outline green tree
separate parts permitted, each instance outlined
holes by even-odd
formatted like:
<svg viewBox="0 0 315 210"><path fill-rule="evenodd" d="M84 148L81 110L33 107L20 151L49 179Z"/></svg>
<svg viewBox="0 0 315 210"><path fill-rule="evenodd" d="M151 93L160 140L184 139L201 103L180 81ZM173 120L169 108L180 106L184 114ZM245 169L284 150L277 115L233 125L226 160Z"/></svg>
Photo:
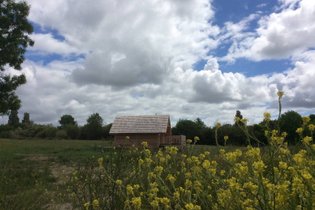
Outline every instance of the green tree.
<svg viewBox="0 0 315 210"><path fill-rule="evenodd" d="M104 134L103 132L103 137L106 139L110 138L111 136L109 133L112 126L112 123L108 124L103 127Z"/></svg>
<svg viewBox="0 0 315 210"><path fill-rule="evenodd" d="M286 132L288 134L287 139L289 143L294 144L298 142L298 135L296 132L297 128L301 127L303 122L300 114L294 111L288 111L280 116L279 122L280 128L282 132Z"/></svg>
<svg viewBox="0 0 315 210"><path fill-rule="evenodd" d="M63 127L64 127L68 125L77 125L77 124L73 116L71 115L64 115L60 118L59 122L62 128Z"/></svg>
<svg viewBox="0 0 315 210"><path fill-rule="evenodd" d="M21 102L15 93L16 88L26 82L25 75L15 76L12 77L4 72L8 66L12 67L17 70L21 70L21 65L24 60L24 54L28 46L32 46L34 43L29 36L33 31L33 27L32 26L27 19L29 12L29 7L26 2L16 2L12 0L1 0L0 3L0 115L10 114L10 110L19 110Z"/></svg>
<svg viewBox="0 0 315 210"><path fill-rule="evenodd" d="M80 135L80 127L79 129L78 125L74 124L69 124L65 126L64 130L65 130L68 137L68 138L73 139L78 139Z"/></svg>
<svg viewBox="0 0 315 210"><path fill-rule="evenodd" d="M19 122L18 111L16 110L11 110L11 111L9 115L8 121L8 125L13 127L17 127L19 126Z"/></svg>
<svg viewBox="0 0 315 210"><path fill-rule="evenodd" d="M61 126L61 130L64 132L58 132L58 136L60 133L60 135L65 133L67 137L63 136L62 138L64 139L68 138L72 139L76 139L78 138L80 134L80 130L77 124L77 123L72 115L69 115L68 114L61 116L59 122Z"/></svg>
<svg viewBox="0 0 315 210"><path fill-rule="evenodd" d="M90 115L88 119L87 120L87 124L85 125L83 130L84 130L86 138L89 139L101 139L103 135L103 120L101 116L97 113L93 113L95 114Z"/></svg>
<svg viewBox="0 0 315 210"><path fill-rule="evenodd" d="M310 123L315 124L315 114L310 114L309 117L310 119Z"/></svg>
<svg viewBox="0 0 315 210"><path fill-rule="evenodd" d="M172 133L175 135L185 135L187 139L191 139L193 140L195 136L198 136L200 138L201 142L204 142L205 139L204 138L206 130L206 127L203 121L199 118L198 118L194 121L186 119L181 119L177 122L175 126L172 130Z"/></svg>
<svg viewBox="0 0 315 210"><path fill-rule="evenodd" d="M29 113L26 112L26 114L25 112L22 120L22 123L24 127L27 127L31 125L30 117Z"/></svg>

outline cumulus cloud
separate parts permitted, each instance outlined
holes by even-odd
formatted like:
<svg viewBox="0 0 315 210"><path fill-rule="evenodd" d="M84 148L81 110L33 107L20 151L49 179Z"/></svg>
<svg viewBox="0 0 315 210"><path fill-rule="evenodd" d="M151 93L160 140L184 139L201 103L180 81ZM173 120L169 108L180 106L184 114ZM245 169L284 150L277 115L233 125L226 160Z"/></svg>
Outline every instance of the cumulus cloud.
<svg viewBox="0 0 315 210"><path fill-rule="evenodd" d="M313 81L315 77L312 68L315 63L313 51L306 51L311 45L306 33L306 39L293 40L293 42L304 42L299 49L284 36L284 42L291 47L283 48L276 39L267 39L272 33L272 28L277 28L276 35L284 30L292 37L296 36L296 29L303 27L299 25L291 30L276 27L284 25L288 27L292 22L287 19L288 14L297 13L296 19L305 18L303 2L309 2L304 0L299 5L291 6L295 1L283 0L283 7L276 13L262 18L257 31L248 31L251 22L261 18L258 14L251 15L239 23L226 23L222 29L212 25L211 21L214 14L210 2L206 0L164 1L129 1L99 0L91 2L87 1L62 0L48 1L44 3L40 0L29 0L31 7L30 19L39 25L57 30L65 39L60 41L49 34L35 34L37 45L36 51L65 55L84 52L86 56L74 61L57 60L44 65L39 63L28 61L22 66L29 82L19 88L18 93L22 100L22 106L20 113L29 112L35 122L56 124L62 114L72 114L80 124L84 124L89 114L99 112L107 123L111 122L116 115L131 114L171 114L173 122L181 118L195 119L200 116L209 126L218 120L222 122L232 122L237 108L252 122L259 122L262 118L261 114L268 109L276 113L272 101L276 102L276 91L282 88L285 92L284 103L285 107L314 111L315 99ZM242 56L253 59L277 58L288 54L275 52L276 50L287 49L293 60L293 67L285 72L269 75L261 75L249 77L239 73L223 72L218 62L219 58L208 55L209 50L215 49L218 44L232 42L229 56L232 60ZM192 65L200 59L208 59L205 67L199 71L192 69ZM305 30L309 31L313 30L311 21L312 15L309 8L305 8L309 18L304 21ZM263 36L268 42L255 43ZM295 53L299 51L303 51L298 57ZM268 49L275 53L267 53ZM271 25L275 21L276 26Z"/></svg>
<svg viewBox="0 0 315 210"><path fill-rule="evenodd" d="M37 122L46 123L57 123L62 114L72 114L80 124L84 124L89 115L96 112L100 113L107 123L111 122L116 115L153 114L170 114L174 123L181 118L194 119L201 116L207 124L211 125L218 120L231 123L236 110L240 109L244 116L248 117L252 123L262 121L262 113L267 110L272 112L276 117L276 93L278 89L285 90L284 104L285 110L294 108L294 109L314 111L315 98L313 81L315 77L312 67L315 63L315 53L311 51L297 57L293 68L285 72L271 75L261 75L250 77L237 73L223 73L215 58L210 58L204 69L200 71L178 68L171 72L167 78L163 81L163 85L155 84L138 84L127 89L114 89L108 86L92 84L82 86L72 81L71 72L66 69L79 69L81 64L63 61L64 65L59 62L45 66L31 62L24 63L23 71L27 77L28 83L19 89L18 93L23 103L20 113L27 112L31 113L31 118Z"/></svg>
<svg viewBox="0 0 315 210"><path fill-rule="evenodd" d="M30 17L32 21L37 22L44 27L50 27L55 29L63 35L68 43L78 48L89 52L84 68L73 74L74 81L80 84L96 84L112 86L119 88L144 83L160 84L170 69L179 66L187 68L207 55L208 51L216 46L217 42L214 38L219 32L219 28L208 23L213 14L209 0L190 1L192 0L180 1L117 1L111 0L105 1L99 0L92 3L85 1L53 1L44 7L41 0L29 0L32 7ZM121 54L121 59L115 60L116 56Z"/></svg>
<svg viewBox="0 0 315 210"><path fill-rule="evenodd" d="M258 61L266 59L280 59L287 58L315 47L315 42L313 36L315 33L315 1L311 0L281 0L280 3L281 3L279 11L277 11L269 15L261 17L258 22L259 26L255 31L255 33L249 35L247 34L240 39L235 39L230 49L228 55L223 59L232 61L238 58L243 57ZM237 24L242 25L242 22Z"/></svg>

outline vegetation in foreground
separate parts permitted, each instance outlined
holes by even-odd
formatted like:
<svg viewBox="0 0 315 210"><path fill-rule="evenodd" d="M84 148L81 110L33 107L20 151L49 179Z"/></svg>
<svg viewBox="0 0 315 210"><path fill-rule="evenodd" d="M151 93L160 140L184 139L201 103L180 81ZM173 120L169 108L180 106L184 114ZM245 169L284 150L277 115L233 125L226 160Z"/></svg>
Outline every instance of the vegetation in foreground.
<svg viewBox="0 0 315 210"><path fill-rule="evenodd" d="M72 171L77 167L89 163L95 157L112 152L111 142L101 141L79 141L75 140L71 141L55 140L24 140L0 139L0 210L18 210L27 209L31 210L42 209L60 210L62 205L71 206L69 201L62 196L66 191L66 184Z"/></svg>
<svg viewBox="0 0 315 210"><path fill-rule="evenodd" d="M295 153L291 151L284 142L284 136L273 135L271 139L272 145L261 149L257 147L249 147L240 149L230 148L226 149L222 147L220 149L209 147L198 150L195 145L189 146L186 151L180 151L175 147L169 147L153 152L146 147L148 146L144 141L142 150L136 148L126 151L116 150L113 155L101 157L91 165L81 168L73 173L67 194L74 202L75 206L84 209L185 209L189 210L212 209L244 209L248 210L255 209L314 209L315 200L314 159L315 145L305 142L305 147Z"/></svg>
<svg viewBox="0 0 315 210"><path fill-rule="evenodd" d="M261 148L252 146L252 141L260 143L259 139L251 135L246 125L246 121L236 116L236 122L244 132L248 144L247 148L228 151L222 147L217 147L216 154L208 150L195 150L194 145L189 145L185 151L178 151L178 147L169 147L153 152L149 149L147 143L143 142L142 149L135 148L123 151L117 150L111 156L99 157L98 166L94 164L74 172L68 190L69 194L75 202L76 206L87 210L94 209L183 209L190 210L213 209L240 209L253 210L258 209L263 210L274 209L307 209L311 210L315 208L315 178L315 159L314 161L315 145L312 138L315 127L308 117L303 118L303 125L296 131L304 148L294 148L295 152L290 150L286 141L287 133L279 130L270 129L270 113L264 113L264 120L266 129L264 133L269 146ZM279 118L281 115L281 98L284 92L279 92ZM217 123L215 135L216 144L219 145L217 130L221 127ZM195 143L199 141L199 137L195 137L193 141L188 139L188 143ZM224 136L224 142L228 141L230 137Z"/></svg>

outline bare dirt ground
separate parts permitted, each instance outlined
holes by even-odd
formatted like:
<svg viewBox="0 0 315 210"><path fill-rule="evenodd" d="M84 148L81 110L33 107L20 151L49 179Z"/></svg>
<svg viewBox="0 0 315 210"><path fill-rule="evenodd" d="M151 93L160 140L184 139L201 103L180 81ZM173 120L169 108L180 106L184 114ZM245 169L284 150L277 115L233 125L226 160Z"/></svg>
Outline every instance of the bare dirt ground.
<svg viewBox="0 0 315 210"><path fill-rule="evenodd" d="M68 182L72 173L74 172L75 168L72 166L67 165L63 165L59 163L56 162L54 158L48 156L42 155L31 155L27 157L26 156L25 160L37 161L41 162L41 164L48 166L50 171L51 171L52 176L56 179L55 185L62 187ZM52 210L76 210L72 205L71 203L56 203L58 202L52 200L52 202L44 206L43 209ZM50 192L52 195L57 193L59 192Z"/></svg>

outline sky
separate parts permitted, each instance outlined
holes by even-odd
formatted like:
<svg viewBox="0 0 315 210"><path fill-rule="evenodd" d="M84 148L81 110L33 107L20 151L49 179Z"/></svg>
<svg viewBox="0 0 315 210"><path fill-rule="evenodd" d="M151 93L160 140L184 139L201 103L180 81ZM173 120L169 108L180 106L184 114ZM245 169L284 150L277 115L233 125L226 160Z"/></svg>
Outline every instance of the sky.
<svg viewBox="0 0 315 210"><path fill-rule="evenodd" d="M11 70L12 74L24 73L28 83L18 88L17 93L22 101L20 116L25 112L30 113L31 120L37 123L56 124L62 115L71 114L82 126L90 115L97 112L103 117L105 123L111 123L116 115L170 114L173 124L180 119L192 119L201 118L207 125L211 126L218 121L225 123L232 123L236 110L240 110L243 116L249 119L250 124L262 121L264 111L270 112L273 118L277 118L277 91L282 90L285 94L283 101L284 111L294 110L305 116L315 112L315 0L169 0L93 0L56 0L52 1L26 0L31 7L29 18L34 27L34 32L30 37L35 41L35 45L27 50L25 63L21 72Z"/></svg>

